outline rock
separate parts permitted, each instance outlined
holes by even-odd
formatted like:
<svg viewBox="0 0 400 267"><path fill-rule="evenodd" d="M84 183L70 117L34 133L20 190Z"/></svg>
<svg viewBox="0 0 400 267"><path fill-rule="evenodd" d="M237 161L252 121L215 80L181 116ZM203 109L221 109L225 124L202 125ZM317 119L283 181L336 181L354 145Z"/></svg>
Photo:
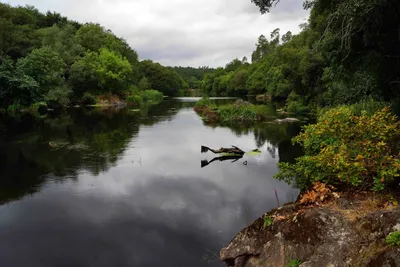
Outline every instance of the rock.
<svg viewBox="0 0 400 267"><path fill-rule="evenodd" d="M296 118L287 118L283 119L277 119L273 122L278 123L292 123L299 122L300 120Z"/></svg>
<svg viewBox="0 0 400 267"><path fill-rule="evenodd" d="M359 207L350 205L351 201L349 200L340 204L347 210L343 210L338 206L324 206L313 208L306 208L297 204L289 204L278 210L271 211L266 215L276 218L286 218L282 220L275 220L273 224L265 229L263 225L263 217L259 218L250 226L241 231L227 246L221 250L220 257L229 267L283 267L295 258L301 261L301 267L330 266L339 267L362 266L400 266L400 249L390 249L386 246L385 238L396 226L400 221L400 208L387 211L373 211L356 219L348 215L350 211L354 214ZM354 207L354 211L349 209Z"/></svg>

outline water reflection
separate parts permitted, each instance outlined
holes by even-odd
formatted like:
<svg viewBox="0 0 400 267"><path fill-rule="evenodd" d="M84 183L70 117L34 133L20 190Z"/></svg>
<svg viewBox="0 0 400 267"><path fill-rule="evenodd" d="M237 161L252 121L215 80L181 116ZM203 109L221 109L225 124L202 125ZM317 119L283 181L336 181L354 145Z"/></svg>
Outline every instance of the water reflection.
<svg viewBox="0 0 400 267"><path fill-rule="evenodd" d="M298 191L274 179L278 157L288 161L293 151L289 141L294 126L285 125L277 126L262 124L253 129L205 126L192 109L194 102L171 100L140 111L126 110L117 111L73 110L61 115L40 120L28 117L18 120L2 120L0 143L0 203L8 203L0 207L0 266L207 266L220 266L217 256L221 247L227 243L241 229L267 210L276 206L274 187L278 190L280 202L293 201ZM259 156L245 156L232 165L230 161L224 161L201 168L199 161L206 160L199 149L204 143L212 147L236 145L246 151L259 147L262 152Z"/></svg>

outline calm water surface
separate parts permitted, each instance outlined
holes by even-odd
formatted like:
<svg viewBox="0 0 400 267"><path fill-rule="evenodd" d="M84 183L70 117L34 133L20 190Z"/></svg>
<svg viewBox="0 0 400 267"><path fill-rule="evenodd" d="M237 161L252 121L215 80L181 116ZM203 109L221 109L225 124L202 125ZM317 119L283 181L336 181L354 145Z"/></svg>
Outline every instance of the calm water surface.
<svg viewBox="0 0 400 267"><path fill-rule="evenodd" d="M219 251L226 244L243 228L268 210L277 206L274 189L278 191L281 203L292 201L297 195L297 190L272 178L277 171L276 163L280 160L291 161L299 150L290 145L290 138L299 131L299 126L262 124L252 129L237 124L234 128L205 126L193 109L194 103L191 99L174 99L138 112L127 110L106 110L100 111L79 109L41 119L25 117L18 120L4 119L0 124L0 265L5 267L104 266L162 266L166 267L193 266L223 266L218 259ZM214 162L201 169L201 160L212 160L213 154L200 154L200 145L216 147L235 145L245 150L260 148L262 156L246 156L236 162Z"/></svg>

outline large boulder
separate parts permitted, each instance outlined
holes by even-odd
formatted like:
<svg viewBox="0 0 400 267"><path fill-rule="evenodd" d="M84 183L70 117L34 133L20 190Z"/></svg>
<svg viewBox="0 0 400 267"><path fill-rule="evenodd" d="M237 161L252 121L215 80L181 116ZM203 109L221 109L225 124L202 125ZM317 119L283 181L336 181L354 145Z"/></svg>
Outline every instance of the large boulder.
<svg viewBox="0 0 400 267"><path fill-rule="evenodd" d="M219 257L231 267L285 267L291 260L299 260L301 263L300 267L312 267L388 266L400 266L400 249L388 247L385 241L386 236L400 227L400 208L380 210L375 209L367 212L360 212L360 206L363 202L347 200L350 204L342 208L336 203L319 207L305 207L298 204L289 204L280 209L274 210L265 215L274 219L274 223L268 227L264 227L264 217L259 218L249 227L243 230L232 240L228 246L222 249Z"/></svg>

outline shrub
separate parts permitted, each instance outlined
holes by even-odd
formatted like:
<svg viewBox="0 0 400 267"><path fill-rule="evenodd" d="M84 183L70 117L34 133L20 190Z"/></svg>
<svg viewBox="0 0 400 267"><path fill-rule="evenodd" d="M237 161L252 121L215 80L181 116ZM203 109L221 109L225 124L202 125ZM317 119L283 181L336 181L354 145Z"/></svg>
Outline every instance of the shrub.
<svg viewBox="0 0 400 267"><path fill-rule="evenodd" d="M198 101L196 102L195 107L195 108L200 109L204 108L208 106L208 107L216 105L214 103L214 102L207 97L204 97L202 98Z"/></svg>
<svg viewBox="0 0 400 267"><path fill-rule="evenodd" d="M147 91L143 91L142 95L143 101L148 102L148 101L155 102L160 102L162 101L164 97L162 93L156 90L145 90Z"/></svg>
<svg viewBox="0 0 400 267"><path fill-rule="evenodd" d="M12 116L17 114L23 107L19 102L14 102L13 104L7 107L7 113Z"/></svg>
<svg viewBox="0 0 400 267"><path fill-rule="evenodd" d="M386 242L389 246L393 247L398 246L400 246L400 231L395 231L397 232L394 232L390 234L386 237Z"/></svg>
<svg viewBox="0 0 400 267"><path fill-rule="evenodd" d="M42 114L46 113L46 111L48 108L48 104L45 102L37 102L33 104L32 105L29 110L30 110L31 113L36 114Z"/></svg>
<svg viewBox="0 0 400 267"><path fill-rule="evenodd" d="M295 143L301 144L305 150L305 156L298 158L295 164L279 163L280 171L275 178L287 180L289 182L296 180L300 188L304 189L315 182L320 181L328 184L348 186L369 189L376 191L382 190L400 176L400 164L398 142L400 135L400 127L396 117L392 115L388 107L369 115L365 111L356 116L356 111L351 107L342 106L328 111L319 117L317 124L306 126L301 134L293 139Z"/></svg>
<svg viewBox="0 0 400 267"><path fill-rule="evenodd" d="M137 107L141 105L143 101L144 100L140 97L142 96L136 95L132 95L127 98L128 105Z"/></svg>
<svg viewBox="0 0 400 267"><path fill-rule="evenodd" d="M86 94L85 92L82 98L82 104L85 105L92 105L96 104L96 98L91 94L86 92Z"/></svg>
<svg viewBox="0 0 400 267"><path fill-rule="evenodd" d="M286 108L288 112L296 114L302 114L307 113L309 112L309 108L304 104L304 99L295 93L293 91L288 97L286 104Z"/></svg>
<svg viewBox="0 0 400 267"><path fill-rule="evenodd" d="M60 86L54 88L48 91L49 92L45 95L45 99L48 104L59 105L63 106L67 106L69 103L69 95L70 95L72 91L68 86L64 85L60 85Z"/></svg>

